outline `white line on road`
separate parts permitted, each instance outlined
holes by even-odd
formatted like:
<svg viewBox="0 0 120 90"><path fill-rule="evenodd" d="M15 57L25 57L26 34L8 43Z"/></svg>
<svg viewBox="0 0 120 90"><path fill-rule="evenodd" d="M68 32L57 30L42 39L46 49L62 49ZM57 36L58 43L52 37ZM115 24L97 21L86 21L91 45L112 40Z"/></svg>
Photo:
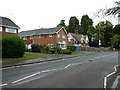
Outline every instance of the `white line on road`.
<svg viewBox="0 0 120 90"><path fill-rule="evenodd" d="M72 65L73 64L69 64L63 68L65 68L65 69Z"/></svg>
<svg viewBox="0 0 120 90"><path fill-rule="evenodd" d="M32 64L26 65L16 66L5 68L1 68L0 70L10 69L23 66L29 66L39 64L48 63L50 62L43 62L41 63ZM96 57L95 59L92 60L98 59L104 57L114 55L118 53L111 53L113 54L104 55L100 57ZM57 62L55 61L50 61L53 62ZM57 60L57 61L61 61L61 60ZM74 58L79 58L77 57L76 57ZM66 59L61 59L64 60ZM72 58L71 57L71 59L72 59Z"/></svg>
<svg viewBox="0 0 120 90"><path fill-rule="evenodd" d="M31 79L21 82L20 82L14 85L19 85L25 83L35 80L45 77L47 75L45 75Z"/></svg>
<svg viewBox="0 0 120 90"><path fill-rule="evenodd" d="M26 79L34 76L38 74L40 74L40 72L35 73L33 74L20 79L12 82L13 84Z"/></svg>
<svg viewBox="0 0 120 90"><path fill-rule="evenodd" d="M8 85L6 84L8 83L4 84L1 84L0 87Z"/></svg>

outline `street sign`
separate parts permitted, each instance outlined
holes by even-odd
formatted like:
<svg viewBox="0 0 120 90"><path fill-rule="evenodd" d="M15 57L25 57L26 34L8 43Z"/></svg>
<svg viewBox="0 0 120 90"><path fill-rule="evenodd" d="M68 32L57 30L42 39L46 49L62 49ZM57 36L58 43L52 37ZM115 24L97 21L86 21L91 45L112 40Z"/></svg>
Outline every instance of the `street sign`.
<svg viewBox="0 0 120 90"><path fill-rule="evenodd" d="M99 47L101 44L101 40L99 40Z"/></svg>

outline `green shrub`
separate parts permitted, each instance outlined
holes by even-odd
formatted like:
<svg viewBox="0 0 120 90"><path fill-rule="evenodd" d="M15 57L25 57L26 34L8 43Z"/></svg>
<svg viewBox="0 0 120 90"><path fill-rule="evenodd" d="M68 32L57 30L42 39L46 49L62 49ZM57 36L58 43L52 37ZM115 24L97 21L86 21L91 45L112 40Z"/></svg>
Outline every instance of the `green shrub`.
<svg viewBox="0 0 120 90"><path fill-rule="evenodd" d="M25 45L24 41L17 36L7 36L3 37L1 38L3 39L0 39L1 41L2 40L2 57L5 58L15 58L22 57L24 55L25 49Z"/></svg>
<svg viewBox="0 0 120 90"><path fill-rule="evenodd" d="M40 52L40 45L36 44L32 44L31 47L31 51L34 52Z"/></svg>
<svg viewBox="0 0 120 90"><path fill-rule="evenodd" d="M50 49L50 51L52 54L59 53L60 54L61 53L61 49L59 47L55 47L55 48Z"/></svg>
<svg viewBox="0 0 120 90"><path fill-rule="evenodd" d="M71 51L75 51L76 47L77 46L68 46L68 48L67 49Z"/></svg>
<svg viewBox="0 0 120 90"><path fill-rule="evenodd" d="M63 54L72 54L72 51L66 50L65 51L64 49Z"/></svg>
<svg viewBox="0 0 120 90"><path fill-rule="evenodd" d="M26 52L31 52L31 49L26 49Z"/></svg>
<svg viewBox="0 0 120 90"><path fill-rule="evenodd" d="M111 48L114 48L119 49L120 47L120 35L115 35L111 38L110 42L111 46Z"/></svg>
<svg viewBox="0 0 120 90"><path fill-rule="evenodd" d="M45 46L44 49L46 53L49 53L50 49L50 46Z"/></svg>

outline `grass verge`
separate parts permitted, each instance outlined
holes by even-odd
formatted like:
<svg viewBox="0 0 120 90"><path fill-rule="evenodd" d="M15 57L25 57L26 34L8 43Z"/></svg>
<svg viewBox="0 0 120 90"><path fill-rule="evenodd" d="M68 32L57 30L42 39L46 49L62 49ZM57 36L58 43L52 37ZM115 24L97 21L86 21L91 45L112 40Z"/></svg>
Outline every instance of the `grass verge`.
<svg viewBox="0 0 120 90"><path fill-rule="evenodd" d="M45 56L41 55L29 54L25 53L25 55L23 57L19 58L6 58L0 59L0 60L5 61L19 61L32 59L41 58L48 58Z"/></svg>

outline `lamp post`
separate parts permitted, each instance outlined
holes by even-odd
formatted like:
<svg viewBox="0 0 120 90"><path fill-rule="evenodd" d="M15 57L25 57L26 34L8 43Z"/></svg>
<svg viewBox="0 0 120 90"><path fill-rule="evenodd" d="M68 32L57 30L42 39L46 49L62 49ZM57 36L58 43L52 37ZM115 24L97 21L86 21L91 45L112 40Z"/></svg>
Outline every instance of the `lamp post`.
<svg viewBox="0 0 120 90"><path fill-rule="evenodd" d="M99 49L101 44L100 35L100 28L99 31L99 41L98 45L99 43Z"/></svg>

